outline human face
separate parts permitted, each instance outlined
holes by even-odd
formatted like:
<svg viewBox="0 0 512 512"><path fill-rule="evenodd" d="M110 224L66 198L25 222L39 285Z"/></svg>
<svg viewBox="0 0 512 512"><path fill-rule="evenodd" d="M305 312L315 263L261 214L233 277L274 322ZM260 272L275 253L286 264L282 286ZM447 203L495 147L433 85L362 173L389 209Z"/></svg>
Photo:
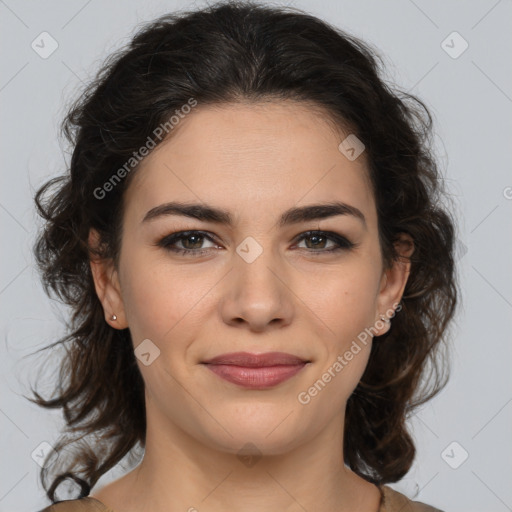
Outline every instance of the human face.
<svg viewBox="0 0 512 512"><path fill-rule="evenodd" d="M379 243L376 207L363 154L352 162L337 149L342 139L318 111L294 102L258 104L232 104L213 107L200 105L182 122L174 136L160 145L143 161L125 194L122 241L116 277L101 296L113 308L119 320L113 326L129 328L135 349L145 339L150 365L137 360L146 388L146 415L165 429L176 428L209 447L233 453L250 441L263 453L279 454L311 439L330 424L340 433L345 404L364 372L371 349L371 339L337 372L307 404L299 400L351 347L365 329L371 328L399 297L404 285L403 275L384 272ZM284 352L308 361L293 377L265 388L251 389L221 378L203 363L218 355L235 352ZM171 202L195 204L226 211L231 216L232 225L154 210ZM280 223L283 213L291 209L337 202L345 205L345 214ZM199 238L183 238L170 245L169 234L197 230ZM299 237L308 231L327 231L333 238ZM171 249L186 249L186 254Z"/></svg>

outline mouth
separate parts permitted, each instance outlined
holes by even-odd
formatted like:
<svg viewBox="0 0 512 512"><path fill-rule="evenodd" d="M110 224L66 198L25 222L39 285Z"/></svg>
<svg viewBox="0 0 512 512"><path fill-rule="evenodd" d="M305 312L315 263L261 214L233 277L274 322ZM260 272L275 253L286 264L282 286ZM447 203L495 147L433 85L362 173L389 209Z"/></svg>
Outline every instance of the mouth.
<svg viewBox="0 0 512 512"><path fill-rule="evenodd" d="M289 379L301 371L305 366L311 362L294 355L280 352L271 352L260 354L242 352L220 355L203 362L206 367L219 377L234 384L251 389L263 389L273 387Z"/></svg>

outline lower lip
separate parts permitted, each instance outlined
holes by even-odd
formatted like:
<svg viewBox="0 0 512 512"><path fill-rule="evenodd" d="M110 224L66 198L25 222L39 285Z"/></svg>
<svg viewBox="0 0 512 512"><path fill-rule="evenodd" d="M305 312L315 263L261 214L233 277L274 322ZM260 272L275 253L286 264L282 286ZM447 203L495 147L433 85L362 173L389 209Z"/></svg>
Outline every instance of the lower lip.
<svg viewBox="0 0 512 512"><path fill-rule="evenodd" d="M207 368L220 377L230 382L247 388L256 389L262 389L271 387L287 380L295 375L305 367L306 363L294 365L281 365L266 367L244 367L232 365L214 364L206 364Z"/></svg>

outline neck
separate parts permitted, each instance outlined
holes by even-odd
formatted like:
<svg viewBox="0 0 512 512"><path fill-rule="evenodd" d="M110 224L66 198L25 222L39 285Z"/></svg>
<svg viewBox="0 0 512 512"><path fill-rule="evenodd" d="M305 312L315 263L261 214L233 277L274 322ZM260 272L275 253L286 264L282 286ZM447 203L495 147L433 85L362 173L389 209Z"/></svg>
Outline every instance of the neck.
<svg viewBox="0 0 512 512"><path fill-rule="evenodd" d="M336 415L322 432L317 433L313 439L302 443L281 454L268 454L251 444L246 445L245 450L231 453L217 449L192 437L177 426L150 420L156 415L148 414L145 454L139 466L120 480L114 492L109 494L100 492L92 495L115 510L127 512L150 509L154 512L166 512L171 509L192 512L223 512L227 509L242 510L246 512L259 512L319 510L326 512L378 512L380 496L377 487L353 473L343 464L343 415Z"/></svg>

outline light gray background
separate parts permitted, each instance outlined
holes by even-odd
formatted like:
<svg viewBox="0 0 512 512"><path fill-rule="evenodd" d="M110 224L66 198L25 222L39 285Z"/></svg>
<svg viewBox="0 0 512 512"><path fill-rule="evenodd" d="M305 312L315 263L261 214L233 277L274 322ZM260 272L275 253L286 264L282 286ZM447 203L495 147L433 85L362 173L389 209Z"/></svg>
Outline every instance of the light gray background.
<svg viewBox="0 0 512 512"><path fill-rule="evenodd" d="M454 329L452 378L442 394L421 410L411 421L419 452L415 465L404 480L392 486L418 499L452 512L504 512L512 509L512 390L510 322L512 311L511 223L512 197L511 153L512 111L512 6L510 1L429 1L419 0L370 1L300 0L292 3L372 43L386 58L390 80L420 96L431 109L436 121L436 146L443 172L459 218L459 258L463 304ZM43 440L51 444L57 439L62 420L60 412L42 410L20 396L29 392L29 382L49 382L56 369L46 365L47 376L36 374L43 357L23 357L58 338L63 331L59 318L66 312L45 297L33 264L31 249L38 221L33 205L34 190L46 179L62 172L64 155L58 140L58 125L80 82L92 76L105 56L128 41L137 24L172 10L204 5L179 1L54 1L0 0L1 73L0 78L0 103L2 112L0 214L2 256L0 268L1 333L0 460L0 511L34 512L47 503L39 483L39 467L30 456ZM30 46L43 30L49 32L60 46L48 59L42 59ZM455 30L470 44L467 50L454 60L440 44ZM456 469L449 467L461 461L463 448L470 457ZM447 39L454 52L461 48L460 41ZM112 471L99 482L120 476L121 471ZM453 451L443 452L455 440L458 444ZM40 384L40 391L51 389Z"/></svg>

